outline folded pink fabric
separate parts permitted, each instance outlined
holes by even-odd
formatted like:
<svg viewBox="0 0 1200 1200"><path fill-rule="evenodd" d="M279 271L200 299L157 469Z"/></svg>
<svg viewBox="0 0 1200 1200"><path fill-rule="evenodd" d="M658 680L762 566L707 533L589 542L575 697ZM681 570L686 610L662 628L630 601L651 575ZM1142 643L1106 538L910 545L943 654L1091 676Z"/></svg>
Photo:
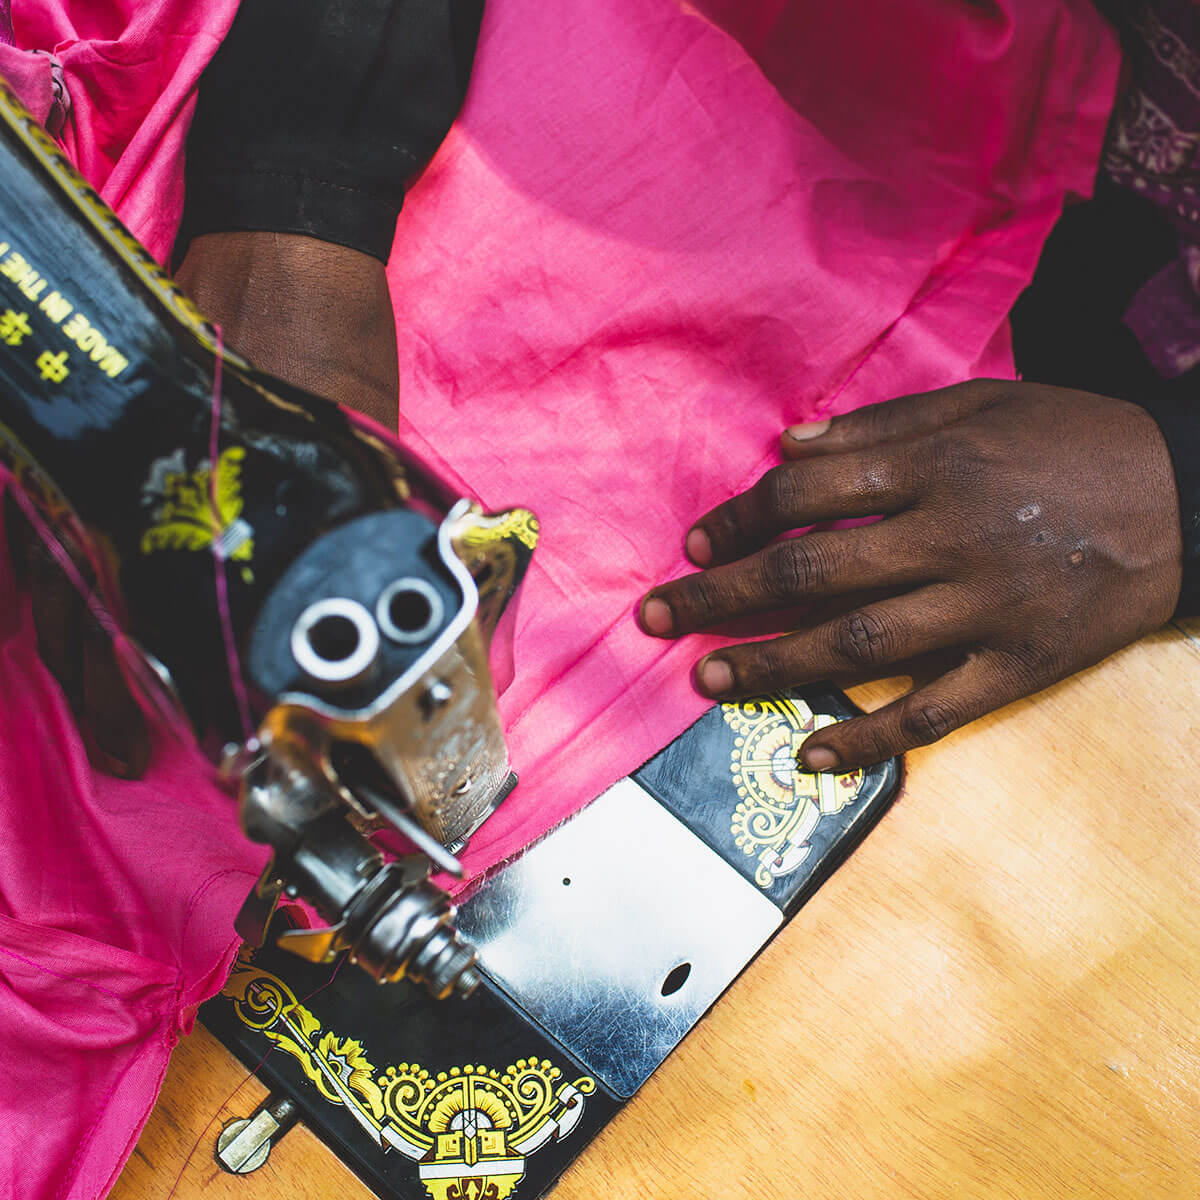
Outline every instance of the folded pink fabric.
<svg viewBox="0 0 1200 1200"><path fill-rule="evenodd" d="M107 1193L153 1105L174 1043L192 1024L196 1005L220 988L235 950L231 919L266 856L239 835L233 802L209 784L209 774L192 756L161 746L145 781L126 784L91 771L62 694L35 654L28 598L17 598L0 534L0 975L0 1196L14 1200L92 1200ZM54 66L45 50L56 53L74 107L64 133L68 149L103 195L161 258L169 251L182 199L182 151L194 84L233 16L236 3L23 3L17 0L12 13L17 46L0 45L0 69L42 121L54 106Z"/></svg>
<svg viewBox="0 0 1200 1200"><path fill-rule="evenodd" d="M1117 73L1115 42L1084 0L863 0L854 6L784 0L593 0L572 5L490 0L470 96L461 122L408 201L390 268L400 342L402 437L490 507L526 502L541 515L544 535L516 614L512 678L501 701L521 786L474 840L465 860L472 874L503 860L650 756L704 710L689 684L689 666L715 639L668 645L640 635L632 616L643 590L685 570L681 537L697 514L750 483L775 460L777 435L787 423L982 374L1012 374L1005 319L1067 194L1089 191ZM7 575L0 579L4 687L0 702L0 794L7 832L0 853L0 1192L30 1200L88 1199L103 1192L134 1142L188 1008L217 987L232 944L230 920L262 855L237 836L231 802L204 785L196 767L162 749L144 783L119 783L91 775L58 690L36 660ZM182 0L14 0L16 46L56 53L74 106L63 140L86 174L158 256L166 256L180 205L183 140L193 83L232 17L233 0L195 5Z"/></svg>
<svg viewBox="0 0 1200 1200"><path fill-rule="evenodd" d="M107 1192L153 1105L175 1040L191 1027L195 1006L221 987L232 958L231 920L265 856L238 834L233 806L189 755L160 749L148 779L127 784L91 771L62 695L35 655L28 604L15 605L7 564L0 579L0 677L4 680L0 726L0 804L5 832L0 844L0 1195L18 1200L91 1200Z"/></svg>
<svg viewBox="0 0 1200 1200"><path fill-rule="evenodd" d="M60 61L73 108L71 120L62 132L62 143L79 169L157 258L166 261L182 209L184 142L194 106L196 81L230 26L238 0L202 0L12 0L11 13L15 45L22 49L52 51Z"/></svg>

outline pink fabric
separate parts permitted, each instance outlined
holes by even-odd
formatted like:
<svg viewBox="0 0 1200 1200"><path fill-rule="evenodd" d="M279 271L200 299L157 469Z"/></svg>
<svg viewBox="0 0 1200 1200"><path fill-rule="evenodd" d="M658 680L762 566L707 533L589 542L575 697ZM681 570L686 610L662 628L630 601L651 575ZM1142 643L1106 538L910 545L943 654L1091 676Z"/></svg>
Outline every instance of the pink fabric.
<svg viewBox="0 0 1200 1200"><path fill-rule="evenodd" d="M0 853L0 1195L29 1200L97 1197L106 1193L152 1106L175 1039L190 1027L194 1006L221 986L234 949L229 922L265 857L239 837L233 804L208 783L208 775L191 756L160 746L147 780L128 784L92 772L61 693L34 652L28 602L16 603L1 541L0 674L4 682L0 731L0 802L5 830Z"/></svg>
<svg viewBox="0 0 1200 1200"><path fill-rule="evenodd" d="M0 543L0 798L5 836L0 840L0 1196L23 1200L92 1200L108 1191L153 1105L174 1041L191 1026L195 1006L221 986L235 948L230 921L266 856L239 836L234 806L191 756L160 746L146 780L126 784L92 772L60 692L34 653L27 602L18 602ZM232 19L236 3L97 4L93 1L31 4L16 0L12 10L18 49L0 44L0 69L42 121L53 103L52 62L37 49L56 52L75 108L64 135L68 149L101 192L160 258L168 252L182 203L182 152L194 82Z"/></svg>
<svg viewBox="0 0 1200 1200"><path fill-rule="evenodd" d="M533 0L492 0L463 117L407 204L389 269L400 343L402 437L493 507L520 500L537 510L545 533L519 603L514 680L501 699L521 787L475 838L464 860L472 876L503 860L658 750L707 707L690 686L690 666L719 639L694 637L673 645L642 636L632 616L643 591L688 569L681 543L691 521L777 463L777 438L786 424L981 375L1012 376L1006 317L1068 192L1089 193L1119 67L1113 39L1086 0L929 0L835 4L781 0L542 5Z"/></svg>
<svg viewBox="0 0 1200 1200"><path fill-rule="evenodd" d="M184 141L194 105L194 86L232 21L238 0L12 0L12 25L18 48L51 50L62 63L65 83L75 109L61 139L75 164L156 257L166 261L182 210Z"/></svg>
<svg viewBox="0 0 1200 1200"><path fill-rule="evenodd" d="M475 873L508 856L656 751L702 711L688 669L712 639L670 645L641 636L632 615L643 590L686 569L680 543L691 520L774 463L777 434L787 423L982 374L1012 374L1005 318L1067 193L1089 190L1117 72L1115 44L1085 0L866 0L846 6L784 0L594 0L573 4L491 0L465 116L408 201L390 269L401 346L403 437L491 507L525 501L539 512L545 532L515 620L515 676L501 699L521 786L475 840L466 861ZM0 1192L30 1200L89 1199L103 1192L134 1142L189 1006L216 989L232 946L230 920L262 856L237 836L231 805L178 756L161 750L145 783L119 783L90 774L60 694L29 648L27 619L1 576L0 792L7 835L0 848ZM189 90L232 16L232 1L15 0L16 45L56 52L75 105L65 144L126 222L163 258L178 217Z"/></svg>

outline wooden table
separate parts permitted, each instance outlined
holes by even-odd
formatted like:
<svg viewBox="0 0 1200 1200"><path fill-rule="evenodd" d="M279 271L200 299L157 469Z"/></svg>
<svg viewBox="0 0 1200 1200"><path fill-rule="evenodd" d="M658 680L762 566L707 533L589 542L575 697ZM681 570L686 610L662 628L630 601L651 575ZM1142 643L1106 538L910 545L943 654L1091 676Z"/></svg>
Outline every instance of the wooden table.
<svg viewBox="0 0 1200 1200"><path fill-rule="evenodd" d="M1098 667L911 756L904 794L865 843L791 923L563 1178L554 1200L738 1200L742 1198L1041 1200L1194 1200L1200 1189L1200 622L1153 635ZM222 1123L254 1109L265 1090L216 1041L200 1030L178 1047L158 1106L113 1194L116 1200L166 1200L180 1171L177 1200L294 1200L371 1195L306 1129L290 1132L260 1171L242 1179L223 1174L213 1161L213 1138ZM895 693L895 685L878 684L854 693L869 708Z"/></svg>

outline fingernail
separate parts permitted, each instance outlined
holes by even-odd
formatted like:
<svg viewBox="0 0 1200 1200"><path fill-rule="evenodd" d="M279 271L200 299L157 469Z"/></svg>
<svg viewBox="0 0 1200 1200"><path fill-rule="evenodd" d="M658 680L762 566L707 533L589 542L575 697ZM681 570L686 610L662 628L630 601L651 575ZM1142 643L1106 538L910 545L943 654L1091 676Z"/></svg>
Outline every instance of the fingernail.
<svg viewBox="0 0 1200 1200"><path fill-rule="evenodd" d="M794 441L802 442L814 439L821 436L827 432L831 424L831 419L794 425L785 429L785 435Z"/></svg>
<svg viewBox="0 0 1200 1200"><path fill-rule="evenodd" d="M673 617L669 605L661 599L656 597L650 597L643 602L641 613L641 621L644 629L651 634L664 635L671 632L673 625Z"/></svg>
<svg viewBox="0 0 1200 1200"><path fill-rule="evenodd" d="M832 750L822 745L802 752L802 757L804 764L810 771L823 772L831 770L838 766L838 755Z"/></svg>
<svg viewBox="0 0 1200 1200"><path fill-rule="evenodd" d="M710 540L705 531L699 527L694 527L687 535L685 547L688 558L697 566L707 566L712 558L712 552Z"/></svg>
<svg viewBox="0 0 1200 1200"><path fill-rule="evenodd" d="M720 694L726 692L732 688L734 682L733 673L728 663L720 659L705 659L701 664L698 670L698 679L702 688L710 694Z"/></svg>

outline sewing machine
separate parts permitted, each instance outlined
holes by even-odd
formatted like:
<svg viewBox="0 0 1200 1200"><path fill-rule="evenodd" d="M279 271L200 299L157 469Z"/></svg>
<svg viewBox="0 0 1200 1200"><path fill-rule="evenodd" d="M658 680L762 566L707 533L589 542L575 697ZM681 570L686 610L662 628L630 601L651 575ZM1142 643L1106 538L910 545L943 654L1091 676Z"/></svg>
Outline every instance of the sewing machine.
<svg viewBox="0 0 1200 1200"><path fill-rule="evenodd" d="M524 508L491 514L448 488L384 430L256 370L233 353L0 84L0 341L0 452L37 530L70 552L110 621L128 683L163 733L197 746L237 797L243 830L273 854L237 919L247 948L204 1020L248 1062L278 1091L259 1112L223 1130L215 1152L228 1171L250 1172L301 1115L382 1194L443 1200L541 1194L864 835L896 792L896 763L837 777L803 775L795 754L807 732L853 713L844 696L822 689L716 707L669 747L481 886L456 913L430 871L459 872L455 854L515 787L489 675L488 646L536 547L537 519ZM388 856L371 839L386 830L412 851ZM300 922L279 900L302 901L320 920Z"/></svg>

